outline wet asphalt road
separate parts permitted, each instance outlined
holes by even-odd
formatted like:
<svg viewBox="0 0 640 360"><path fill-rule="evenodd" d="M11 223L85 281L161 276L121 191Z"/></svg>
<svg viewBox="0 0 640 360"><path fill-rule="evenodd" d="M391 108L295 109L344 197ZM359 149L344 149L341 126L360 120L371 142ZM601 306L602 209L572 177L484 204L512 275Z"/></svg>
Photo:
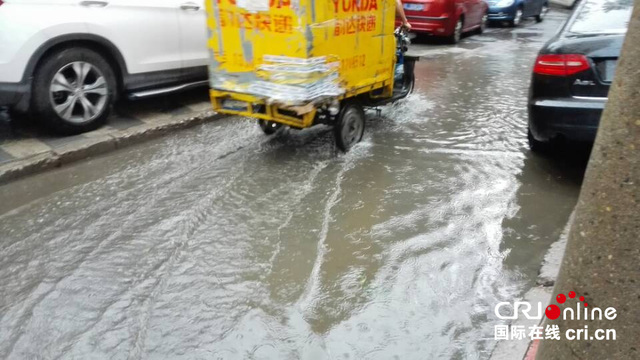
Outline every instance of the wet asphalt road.
<svg viewBox="0 0 640 360"><path fill-rule="evenodd" d="M347 154L336 152L330 130L322 127L265 137L253 122L230 118L1 187L0 200L0 358L178 358L201 359L270 358L408 359L413 358L488 358L493 348L494 305L500 301L512 301L533 286L543 255L562 230L577 199L585 161L584 154L555 160L533 156L526 147L526 99L530 70L537 51L568 15L554 10L541 25L529 20L519 29L493 28L486 35L470 37L457 47L422 42L413 49L425 57L417 66L417 92L404 101L384 109L381 119L371 112L364 141Z"/></svg>

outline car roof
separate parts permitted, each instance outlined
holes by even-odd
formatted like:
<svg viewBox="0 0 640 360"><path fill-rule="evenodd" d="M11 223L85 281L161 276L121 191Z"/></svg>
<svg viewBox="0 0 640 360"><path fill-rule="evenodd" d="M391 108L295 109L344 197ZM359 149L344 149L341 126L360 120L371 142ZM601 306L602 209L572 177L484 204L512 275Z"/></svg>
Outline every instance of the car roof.
<svg viewBox="0 0 640 360"><path fill-rule="evenodd" d="M584 0L574 12L563 30L563 35L572 37L577 36L607 35L625 34L627 30L633 7L633 0Z"/></svg>

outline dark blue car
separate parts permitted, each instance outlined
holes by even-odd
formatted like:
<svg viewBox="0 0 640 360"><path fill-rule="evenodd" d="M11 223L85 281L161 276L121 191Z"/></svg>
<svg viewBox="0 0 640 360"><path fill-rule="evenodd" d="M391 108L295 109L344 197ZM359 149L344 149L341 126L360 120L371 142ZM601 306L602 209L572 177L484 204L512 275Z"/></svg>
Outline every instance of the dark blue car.
<svg viewBox="0 0 640 360"><path fill-rule="evenodd" d="M518 26L523 18L534 17L537 22L541 22L549 9L548 0L486 0L489 6L488 17L488 21L494 21L507 22L512 26Z"/></svg>

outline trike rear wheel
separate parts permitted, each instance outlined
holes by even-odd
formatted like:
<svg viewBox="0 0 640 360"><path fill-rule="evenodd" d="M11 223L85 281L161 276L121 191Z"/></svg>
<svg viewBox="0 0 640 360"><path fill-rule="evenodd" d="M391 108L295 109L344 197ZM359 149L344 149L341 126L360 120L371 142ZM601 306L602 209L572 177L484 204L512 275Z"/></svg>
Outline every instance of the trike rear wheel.
<svg viewBox="0 0 640 360"><path fill-rule="evenodd" d="M262 120L258 120L258 124L263 132L267 135L271 135L278 131L282 126L282 124L271 121Z"/></svg>
<svg viewBox="0 0 640 360"><path fill-rule="evenodd" d="M359 104L351 102L344 105L337 117L334 129L334 133L337 145L342 151L347 151L362 139L365 126L365 116L363 108Z"/></svg>

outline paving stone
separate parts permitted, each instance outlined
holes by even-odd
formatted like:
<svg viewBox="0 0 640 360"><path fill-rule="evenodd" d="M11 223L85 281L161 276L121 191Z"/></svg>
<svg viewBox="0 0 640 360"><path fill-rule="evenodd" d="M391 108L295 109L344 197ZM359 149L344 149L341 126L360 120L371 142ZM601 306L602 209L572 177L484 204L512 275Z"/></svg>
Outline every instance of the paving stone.
<svg viewBox="0 0 640 360"><path fill-rule="evenodd" d="M51 151L52 147L38 139L32 138L30 139L25 139L17 141L8 142L1 145L1 149L5 152L11 155L17 159L29 158L35 155Z"/></svg>
<svg viewBox="0 0 640 360"><path fill-rule="evenodd" d="M78 135L67 136L51 137L48 136L44 137L40 137L39 140L54 149L68 145L77 142L82 142L86 137L83 133Z"/></svg>
<svg viewBox="0 0 640 360"><path fill-rule="evenodd" d="M137 118L131 116L125 115L114 115L109 121L109 126L116 129L121 130L127 129L132 127L137 126L144 124L144 122Z"/></svg>

